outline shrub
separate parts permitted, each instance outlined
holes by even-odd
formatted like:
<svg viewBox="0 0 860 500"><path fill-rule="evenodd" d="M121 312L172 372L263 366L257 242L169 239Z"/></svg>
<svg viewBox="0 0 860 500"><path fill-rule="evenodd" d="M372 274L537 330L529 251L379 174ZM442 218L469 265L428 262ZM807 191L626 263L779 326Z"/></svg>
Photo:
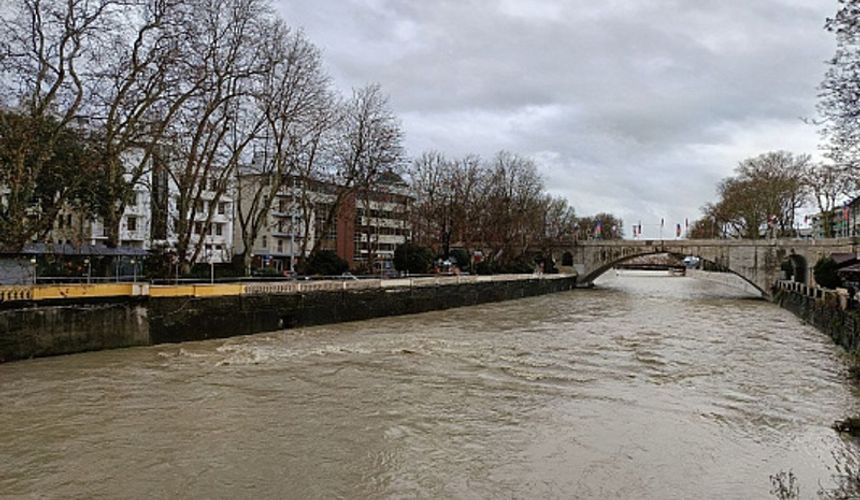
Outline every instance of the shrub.
<svg viewBox="0 0 860 500"><path fill-rule="evenodd" d="M513 261L502 266L500 270L502 273L511 274L524 274L533 273L535 269L535 263L525 258L521 257Z"/></svg>
<svg viewBox="0 0 860 500"><path fill-rule="evenodd" d="M422 274L430 272L433 262L433 254L428 248L409 242L396 246L393 261L395 269L402 272L408 272L414 274Z"/></svg>
<svg viewBox="0 0 860 500"><path fill-rule="evenodd" d="M321 250L314 253L308 258L303 267L304 274L313 275L317 275L332 276L339 275L349 270L349 264L343 259L338 256L334 251L328 250Z"/></svg>
<svg viewBox="0 0 860 500"><path fill-rule="evenodd" d="M849 377L855 381L860 382L860 350L856 350L850 354L849 367Z"/></svg>
<svg viewBox="0 0 860 500"><path fill-rule="evenodd" d="M770 479L772 487L770 493L775 496L780 500L792 500L800 497L800 491L797 478L792 471L786 472L782 471L777 474L770 476Z"/></svg>
<svg viewBox="0 0 860 500"><path fill-rule="evenodd" d="M485 260L478 263L474 267L476 274L485 275L489 275L494 274L500 270L494 261Z"/></svg>
<svg viewBox="0 0 860 500"><path fill-rule="evenodd" d="M833 289L838 287L841 285L841 281L837 274L838 267L835 261L828 257L820 259L815 265L813 272L816 283L822 287Z"/></svg>
<svg viewBox="0 0 860 500"><path fill-rule="evenodd" d="M836 421L833 426L834 430L842 433L846 433L856 437L860 437L860 416L855 416L853 417L848 417L843 420Z"/></svg>
<svg viewBox="0 0 860 500"><path fill-rule="evenodd" d="M471 261L469 253L465 249L461 248L457 248L450 251L450 258L461 270L465 270L469 268Z"/></svg>

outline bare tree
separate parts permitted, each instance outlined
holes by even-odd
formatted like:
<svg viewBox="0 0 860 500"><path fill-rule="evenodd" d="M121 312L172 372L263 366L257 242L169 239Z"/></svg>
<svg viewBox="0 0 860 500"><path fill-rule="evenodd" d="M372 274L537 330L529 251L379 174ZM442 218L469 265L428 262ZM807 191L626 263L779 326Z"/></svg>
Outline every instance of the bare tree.
<svg viewBox="0 0 860 500"><path fill-rule="evenodd" d="M422 245L428 246L439 252L438 243L451 236L449 230L450 208L454 203L454 194L451 190L454 164L437 151L431 151L424 153L413 161L408 171L411 184L411 189L415 198L412 222L413 237L416 242Z"/></svg>
<svg viewBox="0 0 860 500"><path fill-rule="evenodd" d="M213 216L250 144L257 138L266 120L253 107L253 96L259 92L260 83L268 70L266 58L258 57L271 24L268 7L260 0L195 0L194 5L196 21L185 57L189 65L187 87L196 89L176 113L165 133L172 155L168 171L176 191L175 247L181 263L186 270L199 259L210 231Z"/></svg>
<svg viewBox="0 0 860 500"><path fill-rule="evenodd" d="M834 211L840 197L844 196L854 188L854 180L845 169L833 164L817 164L807 169L805 173L805 181L820 211L823 232L825 237L829 238L833 236L833 221Z"/></svg>
<svg viewBox="0 0 860 500"><path fill-rule="evenodd" d="M387 98L377 83L353 91L352 98L344 104L333 152L336 167L327 178L331 185L337 185L336 192L322 219L321 229L323 234L327 234L334 225L346 199L352 197L363 206L365 220L357 218L358 229L368 247L368 266L372 268L375 257L373 227L366 218L370 217L371 205L378 192L380 182L388 176L398 173L402 167L404 152L402 144L403 135L399 121L390 109Z"/></svg>
<svg viewBox="0 0 860 500"><path fill-rule="evenodd" d="M16 111L26 119L5 122L6 139L15 145L6 151L0 165L0 188L5 191L0 204L0 245L17 249L34 236L49 231L59 213L71 199L86 176L68 176L67 182L56 184L53 192L36 196L39 179L52 173L45 170L58 165L52 161L57 141L72 129L79 135L84 132L75 127L86 93L85 83L80 70L93 61L92 42L97 34L109 25L110 14L116 2L109 0L70 0L64 1L20 0L3 11L0 21L0 106Z"/></svg>
<svg viewBox="0 0 860 500"><path fill-rule="evenodd" d="M712 211L728 236L741 238L758 239L764 235L764 229L775 235L792 235L797 211L808 199L808 183L802 181L810 163L809 155L795 155L782 151L763 154L740 162L735 171L736 175L723 180L718 187L719 199Z"/></svg>
<svg viewBox="0 0 860 500"><path fill-rule="evenodd" d="M481 222L484 244L492 250L492 259L498 262L511 262L515 259L528 253L532 245L542 237L542 220L543 182L537 171L536 165L529 159L504 151L497 154L493 161L485 188L486 201L484 211L489 220Z"/></svg>
<svg viewBox="0 0 860 500"><path fill-rule="evenodd" d="M89 73L91 97L87 103L89 125L94 129L93 140L100 152L103 174L97 201L91 209L101 217L106 233L108 246L120 245L120 222L136 185L148 185L152 164L169 149L164 145L164 132L189 99L200 91L205 79L188 78L187 40L192 32L190 28L195 21L187 3L180 0L135 0L123 6L123 16L116 20L110 31L100 36L96 48L102 55Z"/></svg>
<svg viewBox="0 0 860 500"><path fill-rule="evenodd" d="M576 223L576 216L573 207L569 206L567 199L560 197L545 196L544 209L545 213L544 220L544 235L548 242L553 243L566 240L573 237L574 226Z"/></svg>
<svg viewBox="0 0 860 500"><path fill-rule="evenodd" d="M840 0L840 6L835 16L827 20L825 28L836 36L836 53L828 62L829 67L824 79L820 86L818 110L821 118L821 133L826 142L823 146L827 158L837 167L845 170L856 186L860 181L858 170L860 166L860 107L857 96L860 95L860 3L856 0Z"/></svg>
<svg viewBox="0 0 860 500"><path fill-rule="evenodd" d="M305 233L310 226L313 212L312 183L316 178L325 146L326 134L334 125L332 100L328 79L323 71L319 51L299 32L293 32L278 22L264 53L270 70L265 76L261 91L255 98L255 105L261 115L265 117L264 138L256 140L263 149L247 167L237 170L237 193L239 234L242 242L244 268L249 269L253 245L267 222L276 197L287 187L290 179L300 181L300 190L292 190L289 210L293 213L298 206ZM301 242L301 255L305 255L308 237L302 237ZM292 219L290 231L297 232Z"/></svg>

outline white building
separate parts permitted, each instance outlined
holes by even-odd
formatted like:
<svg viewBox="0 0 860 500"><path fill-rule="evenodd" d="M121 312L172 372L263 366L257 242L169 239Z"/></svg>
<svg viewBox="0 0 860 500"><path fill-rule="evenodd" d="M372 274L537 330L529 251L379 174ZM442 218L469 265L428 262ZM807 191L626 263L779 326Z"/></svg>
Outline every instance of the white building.
<svg viewBox="0 0 860 500"><path fill-rule="evenodd" d="M120 220L119 235L119 246L149 250L152 246L151 230L152 222L152 199L149 189L138 185L134 190L129 202L126 207ZM89 234L89 245L104 245L108 239L108 230L100 219L88 221L89 230L84 232Z"/></svg>
<svg viewBox="0 0 860 500"><path fill-rule="evenodd" d="M317 229L317 211L315 207L320 204L333 202L333 195L318 191L314 191L307 194L313 206L305 216L301 206L302 190L298 179L291 179L275 195L275 199L271 201L271 207L253 244L251 250L258 264L279 272L294 269L295 265L311 252L316 241ZM267 176L253 173L241 176L241 196L247 200L252 200L258 191L268 185ZM245 250L240 229L237 224L234 239L235 252L240 253ZM235 210L244 210L243 217L250 217L250 202Z"/></svg>
<svg viewBox="0 0 860 500"><path fill-rule="evenodd" d="M122 215L119 225L119 246L146 250L175 248L177 243L176 222L179 216L177 205L179 193L178 187L166 170L153 162L144 179L139 180ZM211 188L200 192L192 224L191 249L201 246L196 262L226 263L231 261L233 253L232 249L234 210L233 197L228 193L222 194L215 203L216 193ZM93 245L105 245L108 239L108 231L101 219L90 219L77 211L63 211L47 240L51 243L83 243ZM208 219L210 224L208 234L201 243L200 236Z"/></svg>

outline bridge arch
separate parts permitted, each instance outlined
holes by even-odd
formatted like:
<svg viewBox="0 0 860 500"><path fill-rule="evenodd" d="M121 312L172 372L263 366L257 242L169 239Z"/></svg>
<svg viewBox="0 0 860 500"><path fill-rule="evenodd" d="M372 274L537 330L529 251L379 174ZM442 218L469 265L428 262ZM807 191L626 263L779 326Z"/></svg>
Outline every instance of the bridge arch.
<svg viewBox="0 0 860 500"><path fill-rule="evenodd" d="M639 257L654 255L669 255L680 258L686 257L687 255L664 250L658 250L656 251L651 251L627 254L622 255L614 259L606 259L606 262L601 265L583 277L579 278L579 283L586 283L590 284L599 277L619 264L632 259ZM688 255L699 258L703 262L707 262L713 265L717 268L723 270L739 277L751 285L763 295L766 296L770 293L762 289L759 285L749 278L740 273L713 260L692 253Z"/></svg>
<svg viewBox="0 0 860 500"><path fill-rule="evenodd" d="M804 257L795 253L793 253L787 256L786 260L782 263L781 268L786 274L785 278L792 281L807 284L808 270L809 269L807 261Z"/></svg>
<svg viewBox="0 0 860 500"><path fill-rule="evenodd" d="M561 265L567 267L572 267L574 264L574 259L573 255L570 251L566 251L562 254L561 259Z"/></svg>

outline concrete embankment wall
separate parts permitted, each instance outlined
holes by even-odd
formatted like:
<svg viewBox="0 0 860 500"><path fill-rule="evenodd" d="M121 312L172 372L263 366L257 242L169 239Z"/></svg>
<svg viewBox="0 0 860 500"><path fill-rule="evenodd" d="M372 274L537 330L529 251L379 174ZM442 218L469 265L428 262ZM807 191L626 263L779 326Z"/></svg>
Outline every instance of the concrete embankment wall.
<svg viewBox="0 0 860 500"><path fill-rule="evenodd" d="M790 290L778 289L774 291L773 300L782 307L792 312L797 316L827 334L839 345L849 351L857 350L860 346L860 312L849 309L844 311L836 300L829 300Z"/></svg>
<svg viewBox="0 0 860 500"><path fill-rule="evenodd" d="M575 289L576 277L561 277L467 282L417 286L379 286L374 288L338 289L310 286L303 291L263 293L231 294L208 296L204 294L183 294L177 297L162 293L139 296L90 299L72 299L24 304L0 309L0 362L45 356L105 349L218 338L280 330L293 327L325 324L415 313L495 302Z"/></svg>

